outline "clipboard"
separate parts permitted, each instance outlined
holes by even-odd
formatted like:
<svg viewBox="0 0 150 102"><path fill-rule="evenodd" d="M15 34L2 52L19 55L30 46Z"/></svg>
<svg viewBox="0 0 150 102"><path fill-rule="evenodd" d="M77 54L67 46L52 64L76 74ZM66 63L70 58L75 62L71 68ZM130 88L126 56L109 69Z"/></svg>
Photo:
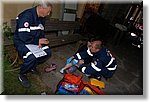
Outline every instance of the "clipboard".
<svg viewBox="0 0 150 102"><path fill-rule="evenodd" d="M38 47L38 45L37 45L27 44L29 45L24 45L32 52L30 53L34 53L32 54L37 58L44 56L48 55L47 54L43 49Z"/></svg>

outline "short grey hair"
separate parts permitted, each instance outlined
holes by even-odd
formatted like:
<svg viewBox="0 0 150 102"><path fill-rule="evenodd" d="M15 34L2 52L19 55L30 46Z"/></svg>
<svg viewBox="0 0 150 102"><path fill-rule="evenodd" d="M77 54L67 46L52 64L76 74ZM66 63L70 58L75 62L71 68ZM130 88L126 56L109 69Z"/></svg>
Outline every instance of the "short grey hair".
<svg viewBox="0 0 150 102"><path fill-rule="evenodd" d="M49 1L41 0L41 2L37 5L39 6L43 6L41 7L46 8L50 6L51 8L52 6L52 5Z"/></svg>

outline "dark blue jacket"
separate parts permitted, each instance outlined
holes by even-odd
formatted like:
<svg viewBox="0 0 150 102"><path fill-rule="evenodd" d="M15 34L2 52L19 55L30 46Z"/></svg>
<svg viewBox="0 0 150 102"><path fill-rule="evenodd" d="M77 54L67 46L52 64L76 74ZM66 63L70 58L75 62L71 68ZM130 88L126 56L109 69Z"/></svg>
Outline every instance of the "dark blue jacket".
<svg viewBox="0 0 150 102"><path fill-rule="evenodd" d="M17 18L16 19L16 30L14 36L14 42L16 47L20 46L20 45L22 46L26 44L33 44L38 45L39 41L39 38L43 38L45 37L44 32L45 18L39 17L38 16L36 11L36 7L32 7L34 8L28 9L19 14Z"/></svg>
<svg viewBox="0 0 150 102"><path fill-rule="evenodd" d="M116 69L117 67L116 59L114 58L108 49L104 48L103 47L100 51L94 54L92 54L88 48L87 50L77 53L74 55L75 59L86 59L90 57L91 59L92 57L91 63L89 64L84 64L80 65L80 68L79 69L84 73L91 76L98 77L102 76L107 77L111 77Z"/></svg>

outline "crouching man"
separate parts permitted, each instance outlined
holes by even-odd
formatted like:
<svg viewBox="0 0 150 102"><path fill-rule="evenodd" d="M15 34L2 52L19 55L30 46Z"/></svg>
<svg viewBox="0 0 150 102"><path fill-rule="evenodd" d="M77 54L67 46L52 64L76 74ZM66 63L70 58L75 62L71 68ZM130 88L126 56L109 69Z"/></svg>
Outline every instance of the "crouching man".
<svg viewBox="0 0 150 102"><path fill-rule="evenodd" d="M106 47L105 49L102 45L102 41L101 40L97 38L93 38L88 42L86 47L81 50L79 48L79 51L74 55L68 59L65 67L60 70L61 73L63 73L67 70L72 69L72 71L75 71L77 69L81 71L83 73L90 77L95 78L100 80L102 78L100 77L111 78L115 71L117 67L116 59L114 57Z"/></svg>
<svg viewBox="0 0 150 102"><path fill-rule="evenodd" d="M27 78L27 73L31 72L36 70L36 65L42 62L43 62L51 56L51 51L49 47L47 45L49 42L47 38L45 38L44 29L45 21L45 17L51 14L52 10L52 6L49 2L45 2L45 4L40 4L32 8L26 10L19 14L16 20L17 25L16 26L16 30L14 36L14 42L16 49L21 57L22 57L24 61L22 65L21 64L20 72L18 78L21 83L24 87L29 87L30 85L30 84ZM36 45L45 52L45 56L38 57L33 54L26 45L32 45ZM33 49L32 46L29 47L32 49Z"/></svg>

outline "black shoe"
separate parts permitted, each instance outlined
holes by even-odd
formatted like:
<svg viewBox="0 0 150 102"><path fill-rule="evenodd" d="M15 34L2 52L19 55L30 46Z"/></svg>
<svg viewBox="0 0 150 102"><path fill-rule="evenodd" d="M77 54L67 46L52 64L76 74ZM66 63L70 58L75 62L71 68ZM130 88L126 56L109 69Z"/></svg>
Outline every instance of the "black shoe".
<svg viewBox="0 0 150 102"><path fill-rule="evenodd" d="M28 80L26 75L24 75L20 74L18 77L19 80L23 86L27 88L30 87L30 82Z"/></svg>
<svg viewBox="0 0 150 102"><path fill-rule="evenodd" d="M100 77L95 78L100 81L101 81L101 77L102 79L101 75Z"/></svg>
<svg viewBox="0 0 150 102"><path fill-rule="evenodd" d="M101 76L97 77L90 76L88 77L89 79L93 78L98 80L101 81Z"/></svg>

